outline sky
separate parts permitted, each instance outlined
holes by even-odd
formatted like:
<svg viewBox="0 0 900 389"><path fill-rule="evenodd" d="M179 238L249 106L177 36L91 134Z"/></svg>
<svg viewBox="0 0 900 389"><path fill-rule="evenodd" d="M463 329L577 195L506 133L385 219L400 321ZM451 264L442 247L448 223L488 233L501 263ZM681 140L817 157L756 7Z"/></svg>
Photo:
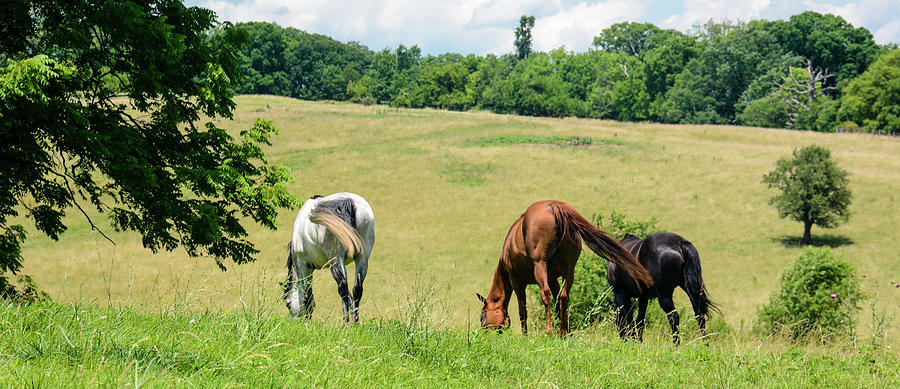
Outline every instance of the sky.
<svg viewBox="0 0 900 389"><path fill-rule="evenodd" d="M499 55L513 52L514 31L521 15L533 15L536 19L533 31L533 48L538 51L547 51L563 46L570 51L581 52L590 48L594 37L612 24L622 22L648 22L660 27L688 32L692 27L709 21L766 19L771 20L784 19L807 10L838 15L856 27L867 27L879 44L900 43L900 0L611 0L589 1L554 0L550 1L524 0L466 0L444 1L407 0L186 0L187 5L204 7L215 11L221 20L234 22L255 21L273 22L286 27L294 27L307 32L326 35L342 42L357 41L374 50L393 49L402 44L408 46L417 45L426 54L454 53L483 55L490 53Z"/></svg>

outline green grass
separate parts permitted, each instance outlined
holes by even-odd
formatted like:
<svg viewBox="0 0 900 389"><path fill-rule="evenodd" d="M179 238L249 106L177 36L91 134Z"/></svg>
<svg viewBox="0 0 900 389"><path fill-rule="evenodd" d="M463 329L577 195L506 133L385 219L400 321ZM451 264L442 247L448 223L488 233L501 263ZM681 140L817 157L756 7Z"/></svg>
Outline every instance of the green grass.
<svg viewBox="0 0 900 389"><path fill-rule="evenodd" d="M768 202L773 193L760 181L780 157L788 156L793 149L815 143L830 148L839 166L849 171L853 196L850 221L833 230L812 229L815 242L831 245L863 274L862 287L875 304L873 311L886 312L885 337L896 351L900 332L894 321L900 318L900 290L889 283L900 278L900 205L897 190L900 179L900 139L857 134L832 134L726 126L673 125L527 117L476 112L400 109L329 102L308 102L270 96L240 96L233 121L218 122L233 132L252 126L257 116L272 120L280 130L267 154L271 162L290 166L295 179L289 189L300 198L343 191L360 193L372 204L376 217L376 243L370 264L361 317L386 321L402 317L396 303L415 291L416 280L424 279L438 288L437 298L447 308L442 314L451 333L476 320L480 304L473 294L487 291L504 238L511 223L534 201L554 198L568 202L586 217L618 211L638 220L656 216L660 227L683 235L698 247L709 292L724 312L724 324L743 334L750 327L759 308L777 288L779 275L802 251L794 243L802 234L801 224L780 218ZM278 218L280 227L274 232L250 224L248 238L260 248L259 261L220 272L210 258L189 259L183 250L153 254L142 247L139 235L105 230L116 242L115 247L104 240L75 211L65 220L69 228L56 242L31 230L23 252L26 272L58 302L97 307L130 307L140 314L180 305L224 315L243 308L247 295L259 293L275 318L286 314L277 283L284 280L284 245L289 239L296 210L286 210ZM318 307L314 319L336 325L341 310L333 279L327 271L313 274ZM595 147L535 147L520 143L524 140L572 139L591 139ZM869 309L861 311L858 335L864 338L877 331ZM676 307L686 310L689 301L681 292L676 292ZM529 307L532 319L540 315L534 301ZM103 227L105 220L101 215L94 219ZM31 221L23 218L19 221L31 228ZM660 312L654 302L650 312ZM518 317L513 303L511 317Z"/></svg>
<svg viewBox="0 0 900 389"><path fill-rule="evenodd" d="M441 172L449 182L454 183L472 186L478 186L484 184L488 178L489 174L496 170L491 164L482 164L463 162L453 162L446 165Z"/></svg>
<svg viewBox="0 0 900 389"><path fill-rule="evenodd" d="M252 311L226 312L191 312L184 309L145 314L128 308L103 309L55 303L27 305L6 304L0 307L0 386L61 387L108 386L118 387L227 386L262 387L677 387L693 386L764 387L892 387L900 383L900 364L893 354L849 349L787 346L776 342L751 348L722 341L708 348L697 342L675 347L661 339L651 339L642 344L619 341L610 328L603 327L562 339L551 336L522 336L443 327L429 323L425 317L409 314L396 320L370 319L351 327L333 325L316 320L308 322L264 315Z"/></svg>

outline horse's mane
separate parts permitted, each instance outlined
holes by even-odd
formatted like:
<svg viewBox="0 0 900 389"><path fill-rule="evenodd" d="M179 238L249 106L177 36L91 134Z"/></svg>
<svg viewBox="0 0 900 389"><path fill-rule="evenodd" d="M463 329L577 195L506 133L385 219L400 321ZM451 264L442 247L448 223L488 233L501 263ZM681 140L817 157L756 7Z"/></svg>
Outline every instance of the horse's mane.
<svg viewBox="0 0 900 389"><path fill-rule="evenodd" d="M638 239L642 239L637 236L630 233L626 233L622 240Z"/></svg>

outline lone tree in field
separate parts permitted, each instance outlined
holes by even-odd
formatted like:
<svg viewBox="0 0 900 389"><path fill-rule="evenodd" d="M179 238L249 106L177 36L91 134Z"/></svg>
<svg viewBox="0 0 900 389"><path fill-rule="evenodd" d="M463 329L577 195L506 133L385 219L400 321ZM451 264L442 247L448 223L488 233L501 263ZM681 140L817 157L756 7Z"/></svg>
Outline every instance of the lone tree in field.
<svg viewBox="0 0 900 389"><path fill-rule="evenodd" d="M169 0L98 1L76 0L20 1L5 6L0 44L0 184L0 281L7 270L15 274L21 267L21 245L26 238L25 229L13 219L21 213L33 221L36 229L55 239L67 229L62 220L68 211L80 214L105 237L94 216L101 213L108 215L114 229L140 232L144 246L154 251L184 247L190 256L210 256L224 269L223 259L241 263L253 260L258 251L248 239L244 225L250 220L274 229L277 209L297 202L285 189L289 176L285 168L268 164L261 149L276 130L271 123L259 120L236 139L217 126L217 121L231 118L234 107L232 90L240 76L238 54L247 34L227 24L218 24L214 12Z"/></svg>
<svg viewBox="0 0 900 389"><path fill-rule="evenodd" d="M805 246L811 243L811 228L814 224L824 228L836 227L841 221L846 222L849 216L848 209L852 195L848 187L848 173L837 166L831 158L830 151L822 146L811 145L793 152L793 159L782 158L777 161L775 170L765 175L763 181L771 188L780 189L781 193L774 196L770 202L778 211L782 218L789 217L804 224L804 233L800 243Z"/></svg>
<svg viewBox="0 0 900 389"><path fill-rule="evenodd" d="M531 31L534 26L535 21L535 17L523 15L520 19L520 26L515 29L515 39L514 43L518 59L525 59L532 51L532 35Z"/></svg>

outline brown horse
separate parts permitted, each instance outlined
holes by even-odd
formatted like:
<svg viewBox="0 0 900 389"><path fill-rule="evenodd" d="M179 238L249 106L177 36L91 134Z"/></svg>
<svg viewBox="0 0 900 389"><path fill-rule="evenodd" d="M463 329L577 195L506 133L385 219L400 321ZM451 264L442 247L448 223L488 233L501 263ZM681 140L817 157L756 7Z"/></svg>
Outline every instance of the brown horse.
<svg viewBox="0 0 900 389"><path fill-rule="evenodd" d="M513 290L517 296L522 330L527 335L525 288L527 284L538 284L545 307L546 333L552 333L551 303L553 298L557 298L556 311L560 321L560 336L569 333L567 310L569 301L569 292L573 282L575 266L581 252L583 240L593 252L609 259L646 287L652 286L653 282L647 270L639 264L632 254L610 235L591 224L569 205L559 201L548 200L533 203L511 227L507 235L489 294L487 298L477 295L483 303L481 321L482 328L499 329L509 325L508 306ZM563 277L563 287L560 291L559 277Z"/></svg>

